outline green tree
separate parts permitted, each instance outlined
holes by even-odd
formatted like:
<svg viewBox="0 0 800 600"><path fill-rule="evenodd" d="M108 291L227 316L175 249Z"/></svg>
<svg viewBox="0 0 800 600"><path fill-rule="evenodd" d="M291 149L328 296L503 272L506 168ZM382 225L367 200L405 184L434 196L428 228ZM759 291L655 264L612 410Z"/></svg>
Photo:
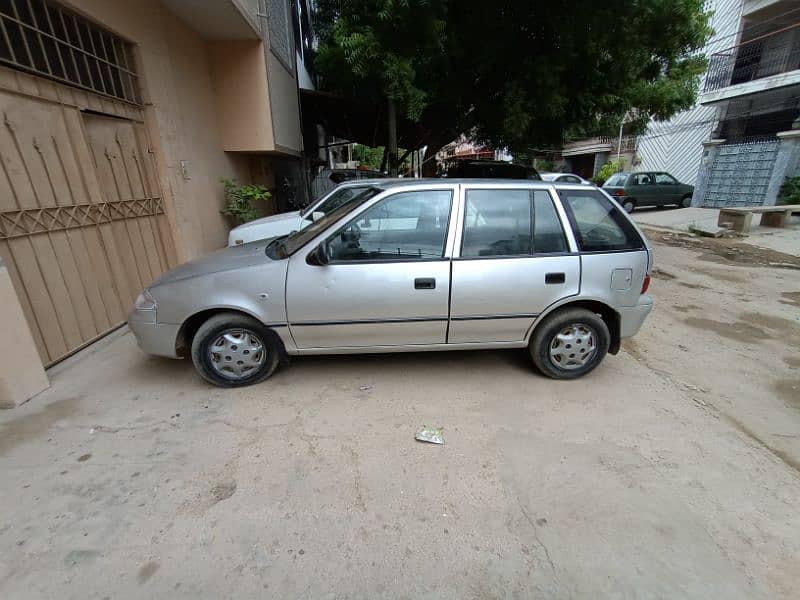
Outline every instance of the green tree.
<svg viewBox="0 0 800 600"><path fill-rule="evenodd" d="M354 159L359 161L362 166L365 166L373 170L380 170L384 151L384 147L372 147L360 144L353 144L353 155Z"/></svg>
<svg viewBox="0 0 800 600"><path fill-rule="evenodd" d="M707 60L696 54L711 32L703 0L552 0L548 2L505 0L319 0L316 26L320 39L317 65L327 89L373 99L386 98L408 117L445 136L467 131L480 141L515 151L562 142L565 132L615 132L625 114L632 123L628 129L639 128L651 118L664 119L693 105Z"/></svg>
<svg viewBox="0 0 800 600"><path fill-rule="evenodd" d="M397 141L395 132L397 111L418 122L429 101L430 80L436 70L434 63L444 60L444 2L420 0L318 0L317 5L317 31L320 38L320 45L315 62L328 88L372 99L385 99L387 106L389 135L389 161L392 172L397 173Z"/></svg>

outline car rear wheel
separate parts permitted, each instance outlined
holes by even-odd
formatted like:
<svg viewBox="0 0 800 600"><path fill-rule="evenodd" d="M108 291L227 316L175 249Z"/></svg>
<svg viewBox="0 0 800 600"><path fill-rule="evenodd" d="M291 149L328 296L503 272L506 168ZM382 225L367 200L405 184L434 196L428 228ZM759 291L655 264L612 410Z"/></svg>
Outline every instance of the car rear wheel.
<svg viewBox="0 0 800 600"><path fill-rule="evenodd" d="M237 313L221 313L212 317L200 326L193 339L191 350L192 360L198 373L208 382L221 387L238 387L253 384L264 380L273 374L278 365L280 357L279 345L273 332L257 320Z"/></svg>
<svg viewBox="0 0 800 600"><path fill-rule="evenodd" d="M635 201L630 199L628 199L623 202L622 206L624 210L628 213L632 213L635 207Z"/></svg>
<svg viewBox="0 0 800 600"><path fill-rule="evenodd" d="M682 198L680 203L680 207L683 208L687 208L691 206L692 199L692 195L687 195Z"/></svg>
<svg viewBox="0 0 800 600"><path fill-rule="evenodd" d="M610 338L608 327L600 316L586 309L575 308L571 309L567 308L556 312L549 316L535 329L529 348L533 362L543 374L556 379L575 379L588 373L598 366L605 356L609 348Z"/></svg>

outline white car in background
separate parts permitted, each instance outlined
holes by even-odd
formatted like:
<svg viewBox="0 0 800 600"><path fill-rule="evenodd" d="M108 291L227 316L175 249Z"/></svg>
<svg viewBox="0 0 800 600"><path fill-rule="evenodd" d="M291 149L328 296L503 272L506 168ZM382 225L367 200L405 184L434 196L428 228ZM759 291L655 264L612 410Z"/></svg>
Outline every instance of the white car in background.
<svg viewBox="0 0 800 600"><path fill-rule="evenodd" d="M289 234L294 231L300 231L323 216L333 211L376 183L387 184L387 179L362 179L351 182L341 184L330 192L301 211L295 211L269 216L246 223L232 229L229 234L228 246L236 246L251 242Z"/></svg>
<svg viewBox="0 0 800 600"><path fill-rule="evenodd" d="M590 185L594 185L593 183L577 175L570 173L540 173L542 180L546 181L562 183L570 183Z"/></svg>

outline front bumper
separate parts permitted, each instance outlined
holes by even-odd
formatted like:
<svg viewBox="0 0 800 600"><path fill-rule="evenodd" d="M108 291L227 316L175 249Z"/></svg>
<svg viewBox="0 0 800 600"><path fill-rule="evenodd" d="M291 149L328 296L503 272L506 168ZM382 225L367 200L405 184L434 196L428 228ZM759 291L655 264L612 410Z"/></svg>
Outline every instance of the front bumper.
<svg viewBox="0 0 800 600"><path fill-rule="evenodd" d="M636 306L630 307L621 307L617 309L620 315L620 338L630 337L636 334L639 330L652 309L653 305L652 297L645 295L641 295Z"/></svg>
<svg viewBox="0 0 800 600"><path fill-rule="evenodd" d="M173 358L179 358L176 351L176 341L181 326L178 324L156 323L155 311L139 311L135 310L130 313L128 321L129 327L134 334L142 351L148 354Z"/></svg>

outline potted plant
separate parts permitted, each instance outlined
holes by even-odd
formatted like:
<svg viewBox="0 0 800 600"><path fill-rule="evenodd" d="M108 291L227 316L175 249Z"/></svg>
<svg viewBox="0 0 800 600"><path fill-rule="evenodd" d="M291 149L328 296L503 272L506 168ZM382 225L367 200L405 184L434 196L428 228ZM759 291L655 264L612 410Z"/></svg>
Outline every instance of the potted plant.
<svg viewBox="0 0 800 600"><path fill-rule="evenodd" d="M257 202L264 202L270 199L272 194L266 187L256 184L239 185L236 180L223 178L221 180L224 188L225 200L225 206L220 212L233 220L235 226L257 219L261 214L257 206Z"/></svg>

